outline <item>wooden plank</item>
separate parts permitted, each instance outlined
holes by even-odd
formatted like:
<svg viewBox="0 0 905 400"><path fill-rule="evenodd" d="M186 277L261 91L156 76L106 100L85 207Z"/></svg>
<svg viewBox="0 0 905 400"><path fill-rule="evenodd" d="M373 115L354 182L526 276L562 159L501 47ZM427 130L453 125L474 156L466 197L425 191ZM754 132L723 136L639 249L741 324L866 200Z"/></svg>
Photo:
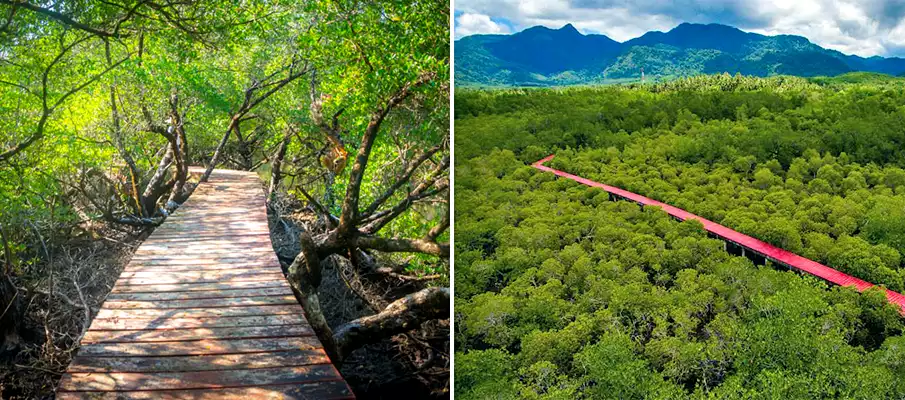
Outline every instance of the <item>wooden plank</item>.
<svg viewBox="0 0 905 400"><path fill-rule="evenodd" d="M239 251L243 251L247 249L264 249L261 251L273 251L272 246L272 242L268 241L246 242L237 243L218 241L197 240L193 241L179 241L175 242L161 241L157 241L148 245L151 249L143 249L144 244L137 251L146 252L146 250L152 250L156 251L165 250L172 252L186 253L187 252L201 252L221 250Z"/></svg>
<svg viewBox="0 0 905 400"><path fill-rule="evenodd" d="M228 280L239 277L251 277L270 276L274 279L281 281L284 277L281 270L277 268L274 268L269 271L260 272L253 270L240 270L236 271L224 270L198 271L173 271L169 272L147 271L133 271L123 272L120 279L134 279L151 278L163 281L174 279L209 280Z"/></svg>
<svg viewBox="0 0 905 400"><path fill-rule="evenodd" d="M196 256L193 258L188 257L182 258L168 258L164 257L148 258L143 258L132 260L129 265L158 266L181 265L220 265L233 263L233 262L246 264L269 265L279 266L277 257L275 255L272 257L200 257Z"/></svg>
<svg viewBox="0 0 905 400"><path fill-rule="evenodd" d="M204 271L233 270L243 270L249 272L282 271L282 267L273 262L269 265L257 263L243 263L239 264L209 264L193 265L189 264L173 265L152 265L128 264L123 272L153 271L158 272Z"/></svg>
<svg viewBox="0 0 905 400"><path fill-rule="evenodd" d="M158 233L170 233L177 232L190 234L197 231L229 231L239 229L243 231L265 228L270 228L266 220L248 220L237 222L219 222L211 221L206 217L200 217L195 220L187 220L181 221L168 225L165 224L158 228Z"/></svg>
<svg viewBox="0 0 905 400"><path fill-rule="evenodd" d="M257 326L239 327L232 326L215 328L171 329L133 330L119 330L115 331L103 330L88 330L82 341L82 344L97 343L112 343L129 342L133 343L150 342L160 342L223 339L313 336L314 332L307 324Z"/></svg>
<svg viewBox="0 0 905 400"><path fill-rule="evenodd" d="M261 258L274 255L273 250L270 246L256 245L256 247L240 246L229 246L220 245L218 246L207 246L199 248L147 249L140 249L134 253L133 259L142 259L153 258L155 259L172 257L176 259L196 257L221 258Z"/></svg>
<svg viewBox="0 0 905 400"><path fill-rule="evenodd" d="M264 385L240 387L188 390L105 392L60 392L56 399L63 400L95 399L100 400L127 399L141 400L156 399L164 400L187 399L205 400L222 399L230 399L247 400L251 399L280 400L300 399L309 400L315 399L330 400L336 400L355 399L345 382L337 380L302 384L276 385Z"/></svg>
<svg viewBox="0 0 905 400"><path fill-rule="evenodd" d="M265 223L257 223L253 224L217 227L197 226L181 228L174 228L162 229L157 233L162 236L185 235L208 235L232 233L240 230L243 235L254 234L265 234L269 233L269 226Z"/></svg>
<svg viewBox="0 0 905 400"><path fill-rule="evenodd" d="M174 229L185 228L196 224L200 224L211 227L224 227L230 224L240 225L264 223L267 224L267 220L264 216L258 217L251 217L245 214L240 211L231 216L216 215L205 212L197 212L192 215L174 216L174 224L166 225L162 226L169 229Z"/></svg>
<svg viewBox="0 0 905 400"><path fill-rule="evenodd" d="M104 304L104 308L111 309L171 309L204 308L236 307L245 306L278 305L293 305L298 303L294 296L290 295L275 295L273 296L261 296L238 298L191 299L187 300L163 301L139 301L117 300L109 300Z"/></svg>
<svg viewBox="0 0 905 400"><path fill-rule="evenodd" d="M243 306L242 307L220 308L157 309L124 309L102 308L94 319L124 319L177 318L205 318L251 316L276 315L298 314L302 312L301 306L296 303L285 305Z"/></svg>
<svg viewBox="0 0 905 400"><path fill-rule="evenodd" d="M135 255L130 261L130 263L139 264L178 265L184 265L189 263L196 264L218 264L241 263L266 263L275 262L278 260L275 253L255 253L251 252L247 253L241 250L237 250L233 252L183 252L179 251L182 255L170 257L164 254L149 254Z"/></svg>
<svg viewBox="0 0 905 400"><path fill-rule="evenodd" d="M168 248L189 248L201 245L229 245L233 246L252 245L263 245L271 243L270 235L254 235L228 236L220 238L211 238L202 240L192 237L187 238L183 237L171 239L160 239L153 235L143 242L142 247L146 244L156 246L165 246Z"/></svg>
<svg viewBox="0 0 905 400"><path fill-rule="evenodd" d="M195 213L186 211L195 211L205 209L204 215L209 216L238 216L236 215L248 216L248 214L241 214L242 210L247 211L247 207L238 207L234 206L227 209L226 207L206 207L200 203L196 204L193 200L205 199L209 199L213 196L207 196L197 191L192 195L193 202L184 204L183 206L177 209L175 213L170 216L174 221L183 218L197 214Z"/></svg>
<svg viewBox="0 0 905 400"><path fill-rule="evenodd" d="M182 251L176 252L170 251L162 252L158 254L149 253L133 255L132 260L189 260L193 261L198 260L214 260L227 263L233 260L243 261L248 260L264 260L275 259L276 257L272 250L268 248L264 251L232 250L225 252L194 252Z"/></svg>
<svg viewBox="0 0 905 400"><path fill-rule="evenodd" d="M230 221L222 218L214 217L210 217L201 212L197 212L195 216L189 217L175 217L173 223L161 225L158 229L162 232L171 231L189 231L194 228L225 230L232 228L241 228L243 229L260 225L267 225L267 220L264 218L244 218L240 220Z"/></svg>
<svg viewBox="0 0 905 400"><path fill-rule="evenodd" d="M144 249L139 250L132 256L146 258L152 256L157 256L157 258L193 256L200 254L209 254L213 257L222 257L221 254L231 254L235 257L239 257L244 255L251 256L262 256L274 254L270 243L232 245L219 243L218 244L202 245L193 247L187 246L173 246L172 248L168 245L158 245Z"/></svg>
<svg viewBox="0 0 905 400"><path fill-rule="evenodd" d="M219 388L240 385L300 384L308 382L331 381L339 380L342 378L331 364L318 364L314 365L216 371L146 373L124 373L120 372L100 373L68 373L63 376L60 385L60 390L64 391L77 388L81 390L103 391L148 389L153 390Z"/></svg>
<svg viewBox="0 0 905 400"><path fill-rule="evenodd" d="M238 244L264 242L270 242L269 234L248 235L243 232L237 231L226 235L208 238L199 238L195 236L183 236L172 238L161 238L156 235L152 235L146 239L145 243L174 245L191 246L197 243L221 244L226 243L234 243Z"/></svg>
<svg viewBox="0 0 905 400"><path fill-rule="evenodd" d="M142 285L156 285L189 284L223 283L230 284L238 282L284 281L284 276L280 273L269 273L265 274L255 273L249 273L247 274L240 274L232 276L227 279L219 279L207 277L203 277L195 279L172 277L162 278L146 277L148 278L122 279L116 282L115 286Z"/></svg>
<svg viewBox="0 0 905 400"><path fill-rule="evenodd" d="M263 281L242 281L220 282L208 282L170 283L164 284L160 283L153 285L115 285L111 293L150 293L173 292L215 291L219 290L236 289L257 289L277 287L283 287L288 284L284 280L267 280Z"/></svg>
<svg viewBox="0 0 905 400"><path fill-rule="evenodd" d="M269 235L269 231L256 231L252 232L248 231L232 231L232 232L213 234L207 234L203 235L195 233L195 234L189 236L184 234L176 235L152 235L153 240L157 240L177 241L189 242L201 240L219 240L225 238L255 238Z"/></svg>
<svg viewBox="0 0 905 400"><path fill-rule="evenodd" d="M160 329L205 328L281 325L306 323L303 316L299 314L287 314L285 315L247 316L229 317L195 318L165 318L104 319L94 320L88 330L137 330Z"/></svg>
<svg viewBox="0 0 905 400"><path fill-rule="evenodd" d="M278 270L282 270L278 259L274 258L269 260L260 260L240 261L236 260L229 262L219 262L215 260L206 261L201 259L197 262L184 260L180 260L177 262L166 262L162 263L158 260L140 261L134 261L126 265L126 270L130 269L135 272L152 269L177 272L184 271L186 267L196 267L197 271L206 270L213 270L224 269L224 267L234 267L237 269L250 269L273 268Z"/></svg>
<svg viewBox="0 0 905 400"><path fill-rule="evenodd" d="M187 221L182 225L171 225L164 228L159 228L158 234L165 235L179 234L188 235L205 232L214 233L243 233L245 234L257 232L269 232L269 224L265 221L259 221L238 223L208 224L198 221Z"/></svg>
<svg viewBox="0 0 905 400"><path fill-rule="evenodd" d="M262 338L248 339L217 339L190 341L131 343L92 343L82 346L78 355L83 356L139 357L146 356L176 356L249 353L299 349L307 350L324 348L315 336L297 337Z"/></svg>
<svg viewBox="0 0 905 400"><path fill-rule="evenodd" d="M170 239L191 236L199 240L214 238L220 238L227 236L231 237L236 236L240 237L249 236L268 235L269 231L267 227L261 227L254 229L245 229L241 229L219 230L201 230L178 232L161 232L156 238Z"/></svg>
<svg viewBox="0 0 905 400"><path fill-rule="evenodd" d="M331 363L323 349L305 350L293 349L263 353L255 353L189 356L153 357L93 357L79 356L74 359L68 371L72 373L83 372L172 372L211 371L233 369L269 368L285 366L298 366Z"/></svg>
<svg viewBox="0 0 905 400"><path fill-rule="evenodd" d="M126 266L124 272L154 271L161 272L207 271L214 271L231 269L240 270L249 270L249 272L257 270L283 271L282 266L277 262L268 262L264 263L258 262L244 263L224 264L193 264L189 263L165 265L137 263L131 263Z"/></svg>
<svg viewBox="0 0 905 400"><path fill-rule="evenodd" d="M280 286L260 289L249 289L241 288L210 291L182 292L163 292L129 293L112 293L107 296L107 300L153 301L176 300L241 297L246 297L272 295L292 295L292 292L288 285L278 285ZM95 318L100 318L100 314Z"/></svg>

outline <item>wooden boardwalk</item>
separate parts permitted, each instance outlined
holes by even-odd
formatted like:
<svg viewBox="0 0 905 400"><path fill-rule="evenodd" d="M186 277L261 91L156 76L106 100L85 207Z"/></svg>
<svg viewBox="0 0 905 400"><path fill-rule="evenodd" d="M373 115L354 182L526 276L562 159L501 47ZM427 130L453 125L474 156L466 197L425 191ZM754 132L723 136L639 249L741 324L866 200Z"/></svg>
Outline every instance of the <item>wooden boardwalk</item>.
<svg viewBox="0 0 905 400"><path fill-rule="evenodd" d="M57 398L140 398L144 399L189 398L280 398L327 399L354 398L350 388L327 357L283 275L270 241L263 190L256 174L236 171L216 170L208 183L199 186L189 200L140 246L118 280L81 342L81 347L59 384Z"/></svg>
<svg viewBox="0 0 905 400"><path fill-rule="evenodd" d="M876 285L772 245L681 209L626 190L594 181L543 165L556 155L551 155L531 164L535 168L589 186L599 188L607 192L615 199L632 201L642 206L652 206L659 207L669 215L680 221L694 219L701 222L705 230L714 237L741 248L743 256L746 250L757 256L781 266L812 275L831 283L842 286L853 286L857 291L862 292ZM884 288L888 300L900 308L900 313L905 314L905 295Z"/></svg>

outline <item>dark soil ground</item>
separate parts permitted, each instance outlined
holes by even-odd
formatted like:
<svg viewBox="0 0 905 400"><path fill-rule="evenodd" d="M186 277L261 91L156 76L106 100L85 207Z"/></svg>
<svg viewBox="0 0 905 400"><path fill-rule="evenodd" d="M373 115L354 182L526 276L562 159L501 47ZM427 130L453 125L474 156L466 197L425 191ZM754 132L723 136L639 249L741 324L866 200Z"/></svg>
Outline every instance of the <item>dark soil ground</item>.
<svg viewBox="0 0 905 400"><path fill-rule="evenodd" d="M53 399L56 385L78 349L78 341L97 312L134 250L147 234L136 236L123 232L100 228L92 234L63 243L54 249L52 262L23 266L16 283L17 288L25 303L24 318L19 330L22 340L16 349L0 355L0 399Z"/></svg>

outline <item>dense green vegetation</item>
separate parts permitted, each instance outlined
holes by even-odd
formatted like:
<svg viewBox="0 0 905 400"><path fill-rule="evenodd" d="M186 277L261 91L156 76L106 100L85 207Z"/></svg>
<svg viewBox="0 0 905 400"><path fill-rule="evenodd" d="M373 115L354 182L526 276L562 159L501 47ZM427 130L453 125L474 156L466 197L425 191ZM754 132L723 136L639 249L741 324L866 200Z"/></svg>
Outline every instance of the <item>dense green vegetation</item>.
<svg viewBox="0 0 905 400"><path fill-rule="evenodd" d="M527 166L551 152L558 156L548 165L663 200L777 245L895 289L902 289L905 211L905 130L905 86L898 80L847 83L842 79L817 83L791 77L758 78L718 75L683 79L657 85L554 90L457 91L456 103L456 372L456 395L467 399L496 398L570 399L575 398L896 398L905 395L902 380L905 338L900 313L878 289L859 294L850 288L830 287L817 279L732 256L695 221L675 222L659 209L609 201L605 193Z"/></svg>
<svg viewBox="0 0 905 400"><path fill-rule="evenodd" d="M328 327L318 307L310 307L308 316L337 365L359 347L405 331L432 338L412 344L421 353L428 346L445 346L442 323L429 333L413 331L423 320L357 338L357 342L333 344L331 331L364 315L377 314L393 301L424 289L443 295L448 282L449 53L449 2L326 0L225 1L69 0L46 2L1 0L0 9L0 231L0 398L46 398L78 349L79 340L135 246L182 204L206 175L190 176L188 165L259 171L275 230L291 237L290 246L277 250L288 266L299 252L300 231L318 241L318 256L348 268L347 275L369 270L374 282L356 282L356 290L372 289L361 314L350 305L332 316ZM431 349L431 365L417 366L396 351L393 371L383 372L382 379L418 385L441 397L449 381L445 353L434 357ZM287 275L298 291L316 292L321 279L302 279L289 267ZM379 388L382 381L364 377L366 388ZM422 320L446 319L438 310ZM346 286L339 286L344 296L357 298Z"/></svg>
<svg viewBox="0 0 905 400"><path fill-rule="evenodd" d="M706 25L684 23L667 32L648 32L641 36L621 43L602 35L583 35L570 24L556 30L538 26L510 35L478 35L462 38L456 42L457 56L456 69L457 85L519 86L543 86L593 83L606 84L625 79L639 79L643 70L648 80L660 80L700 74L723 73L768 76L782 74L801 76L832 76L853 71L867 71L894 75L905 73L905 60L898 58L871 57L865 58L823 48L803 37L791 35L766 36L742 31L730 26L715 24Z"/></svg>

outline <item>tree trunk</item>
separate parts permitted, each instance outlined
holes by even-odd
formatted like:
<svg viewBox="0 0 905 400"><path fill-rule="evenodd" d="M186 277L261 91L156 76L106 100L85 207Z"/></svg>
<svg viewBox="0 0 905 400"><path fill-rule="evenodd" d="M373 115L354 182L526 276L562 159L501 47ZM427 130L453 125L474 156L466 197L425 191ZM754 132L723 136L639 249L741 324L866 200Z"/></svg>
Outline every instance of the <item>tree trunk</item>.
<svg viewBox="0 0 905 400"><path fill-rule="evenodd" d="M336 351L336 347L333 340L333 332L322 312L318 295L318 289L321 282L322 267L315 243L307 231L301 231L300 239L301 250L289 268L288 277L291 285L296 292L296 295L304 309L309 323L317 334L325 348L328 355L334 362L339 362L339 355Z"/></svg>
<svg viewBox="0 0 905 400"><path fill-rule="evenodd" d="M335 197L333 187L335 183L335 176L331 171L327 171L325 175L325 181L324 204L328 210L332 210L335 205Z"/></svg>
<svg viewBox="0 0 905 400"><path fill-rule="evenodd" d="M240 124L237 123L234 130L237 138L237 151L239 154L241 161L241 168L244 170L251 171L253 164L253 156L252 152L250 148L250 144L241 134Z"/></svg>
<svg viewBox="0 0 905 400"><path fill-rule="evenodd" d="M0 356L14 353L18 350L21 340L19 333L19 326L21 322L21 304L22 306L21 296L14 285L10 276L5 274L0 280L0 314L3 314L0 318Z"/></svg>
<svg viewBox="0 0 905 400"><path fill-rule="evenodd" d="M273 158L271 170L271 179L268 191L268 198L271 202L275 197L279 183L280 183L282 171L281 172L282 163L286 153L288 145L291 139L292 134L292 130L287 130L281 143Z"/></svg>
<svg viewBox="0 0 905 400"><path fill-rule="evenodd" d="M20 294L12 281L14 258L3 226L0 226L0 240L2 240L4 255L4 268L3 275L0 279L0 356L16 352L21 341L19 334L19 328L21 321L21 307L22 303Z"/></svg>
<svg viewBox="0 0 905 400"><path fill-rule="evenodd" d="M174 156L176 167L175 184L168 199L166 209L171 212L188 197L185 187L188 176L188 145L182 119L178 108L178 96L174 93L171 97L170 101L171 111L171 120L174 128L173 135L171 142L175 149Z"/></svg>
<svg viewBox="0 0 905 400"><path fill-rule="evenodd" d="M171 141L167 147L167 151L161 159L157 170L146 187L142 195L142 207L145 213L144 216L149 217L153 216L156 210L156 204L159 199L169 188L165 180L167 171L172 163L174 155L174 149Z"/></svg>
<svg viewBox="0 0 905 400"><path fill-rule="evenodd" d="M115 86L111 84L110 89L110 101L111 105L113 126L112 133L114 144L126 164L129 171L130 181L131 196L134 202L135 212L138 216L143 214L138 185L139 173L135 162L125 145L122 136L120 119L116 102Z"/></svg>
<svg viewBox="0 0 905 400"><path fill-rule="evenodd" d="M218 163L224 148L228 141L228 139L238 122L239 115L234 115L230 122L226 132L219 143L204 173L200 178L200 182L207 182L213 170Z"/></svg>

